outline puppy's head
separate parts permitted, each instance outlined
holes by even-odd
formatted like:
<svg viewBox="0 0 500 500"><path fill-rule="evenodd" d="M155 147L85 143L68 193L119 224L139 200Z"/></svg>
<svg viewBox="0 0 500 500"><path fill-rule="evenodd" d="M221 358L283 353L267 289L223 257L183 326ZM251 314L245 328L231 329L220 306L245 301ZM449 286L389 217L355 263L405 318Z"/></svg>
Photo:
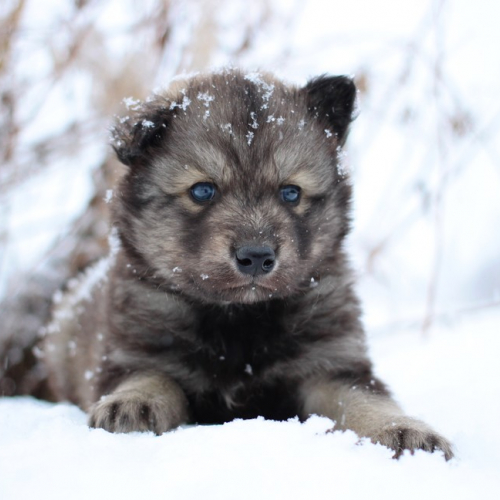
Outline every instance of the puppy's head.
<svg viewBox="0 0 500 500"><path fill-rule="evenodd" d="M174 88L137 106L132 116L120 120L114 130L114 147L119 159L130 168L120 187L115 219L125 251L142 278L195 299L213 303L235 302L248 303L290 296L304 291L333 270L339 247L348 229L349 183L337 165L353 113L355 86L347 77L318 77L302 88L285 85L268 75L243 73L229 70L176 83Z"/></svg>

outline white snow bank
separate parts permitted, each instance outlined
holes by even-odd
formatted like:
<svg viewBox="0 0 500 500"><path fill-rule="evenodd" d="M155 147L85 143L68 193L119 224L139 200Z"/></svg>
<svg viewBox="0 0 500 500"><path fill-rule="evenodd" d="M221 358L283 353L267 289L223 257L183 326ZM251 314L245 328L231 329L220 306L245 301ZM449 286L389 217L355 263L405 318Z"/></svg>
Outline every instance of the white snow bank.
<svg viewBox="0 0 500 500"><path fill-rule="evenodd" d="M313 417L302 425L298 421L276 422L262 420L236 421L220 426L189 426L156 438L150 434L115 435L87 428L85 415L78 408L65 404L53 405L25 398L0 400L0 499L5 500L46 499L158 499L229 500L337 498L358 499L495 499L500 498L500 446L498 388L500 377L500 367L495 358L500 343L497 314L492 316L475 317L436 332L426 341L414 333L374 339L372 348L380 373L391 385L407 410L431 423L455 443L458 457L447 464L439 454L416 453L392 461L389 449L365 441L361 445L353 433L324 433L332 424L327 418Z"/></svg>

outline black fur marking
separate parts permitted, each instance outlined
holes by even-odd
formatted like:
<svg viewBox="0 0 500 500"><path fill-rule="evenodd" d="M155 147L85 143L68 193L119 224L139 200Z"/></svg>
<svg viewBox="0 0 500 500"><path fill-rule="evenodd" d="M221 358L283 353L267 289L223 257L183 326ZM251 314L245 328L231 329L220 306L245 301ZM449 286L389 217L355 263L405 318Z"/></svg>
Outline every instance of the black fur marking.
<svg viewBox="0 0 500 500"><path fill-rule="evenodd" d="M279 361L298 356L302 347L287 335L282 321L284 305L280 300L252 305L238 306L234 305L225 307L215 306L198 307L199 326L196 332L200 343L191 350L183 349L183 361L194 370L202 370L211 381L215 390L200 396L188 395L195 419L204 423L222 422L236 418L252 418L259 415L274 419L285 419L297 415L298 409L289 381L281 383L254 383L265 368ZM222 395L235 384L241 384L241 388L234 397L236 405L229 409Z"/></svg>
<svg viewBox="0 0 500 500"><path fill-rule="evenodd" d="M346 138L349 125L353 119L352 116L356 94L356 89L354 83L350 78L343 76L330 77L323 75L309 81L305 87L308 94L309 112L314 114L318 113L319 118L323 118L326 123L331 126L338 137L339 143L343 144Z"/></svg>
<svg viewBox="0 0 500 500"><path fill-rule="evenodd" d="M126 411L122 411L119 416L118 421L118 426L123 429L125 429L129 428L131 423L133 422L131 414L130 416Z"/></svg>
<svg viewBox="0 0 500 500"><path fill-rule="evenodd" d="M142 404L139 412L140 418L139 416L140 419L146 426L149 425L151 418L151 414L149 405L145 404Z"/></svg>
<svg viewBox="0 0 500 500"><path fill-rule="evenodd" d="M184 222L183 227L187 229L181 233L181 244L187 253L197 254L202 247L204 240L210 236L210 234L205 223L204 223L209 215L211 207L209 203L198 213L183 212L181 216L184 218Z"/></svg>
<svg viewBox="0 0 500 500"><path fill-rule="evenodd" d="M136 176L131 176L130 181L124 184L122 198L127 211L137 217L140 213L157 199L157 196L149 195L146 194L147 185L143 177L136 179ZM171 201L167 195L165 195L169 201Z"/></svg>
<svg viewBox="0 0 500 500"><path fill-rule="evenodd" d="M119 408L119 404L117 403L113 403L109 411L108 420L109 418L110 423L114 424L116 420L118 414Z"/></svg>
<svg viewBox="0 0 500 500"><path fill-rule="evenodd" d="M395 447L395 452L396 452L393 458L399 458L402 454L406 448L405 444L408 440L409 429L401 429L397 431L397 443Z"/></svg>
<svg viewBox="0 0 500 500"><path fill-rule="evenodd" d="M229 408L221 393L213 391L191 399L190 404L194 421L203 424L219 424L230 421L236 418L249 419L261 416L267 419L276 420L286 420L297 416L299 412L299 405L296 395L296 389L293 384L282 382L281 383L267 384L253 384L241 390L235 395L235 405Z"/></svg>
<svg viewBox="0 0 500 500"><path fill-rule="evenodd" d="M308 227L301 218L294 218L294 224L295 232L297 236L298 240L298 250L299 254L302 259L306 259L309 253L311 245L311 233Z"/></svg>
<svg viewBox="0 0 500 500"><path fill-rule="evenodd" d="M149 110L147 105L144 105L144 111L138 114L134 123L129 120L115 127L114 132L117 140L113 146L119 160L128 167L137 167L146 164L148 159L154 156L155 151L164 143L170 121L176 113L165 107L160 107L155 109Z"/></svg>
<svg viewBox="0 0 500 500"><path fill-rule="evenodd" d="M297 353L297 348L288 336L283 323L285 308L283 302L278 300L248 305L208 306L196 306L198 322L197 335L201 344L204 348L201 359L189 360L186 362L202 367L211 374L214 366L218 366L217 377L223 381L243 375L246 364L250 364L256 374L263 368L269 364L288 357L294 357ZM224 356L224 363L217 362L220 356Z"/></svg>
<svg viewBox="0 0 500 500"><path fill-rule="evenodd" d="M437 437L438 436L432 435L430 436L429 437L429 450L427 451L433 452L439 449L439 441Z"/></svg>

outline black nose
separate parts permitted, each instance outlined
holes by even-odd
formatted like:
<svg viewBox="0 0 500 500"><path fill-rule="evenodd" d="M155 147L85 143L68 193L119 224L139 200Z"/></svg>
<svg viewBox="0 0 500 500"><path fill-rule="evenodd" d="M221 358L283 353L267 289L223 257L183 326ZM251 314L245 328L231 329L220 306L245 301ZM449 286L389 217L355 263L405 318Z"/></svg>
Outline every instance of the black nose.
<svg viewBox="0 0 500 500"><path fill-rule="evenodd" d="M253 275L253 276L262 275L271 272L275 264L275 254L272 248L265 246L261 247L246 246L239 248L236 252L236 257L238 269L243 273Z"/></svg>

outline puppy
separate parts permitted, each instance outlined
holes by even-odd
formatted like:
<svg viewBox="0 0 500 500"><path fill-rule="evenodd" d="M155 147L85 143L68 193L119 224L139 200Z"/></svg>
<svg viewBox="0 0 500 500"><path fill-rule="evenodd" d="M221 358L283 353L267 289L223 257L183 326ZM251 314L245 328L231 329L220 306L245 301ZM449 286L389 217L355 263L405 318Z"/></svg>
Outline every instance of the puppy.
<svg viewBox="0 0 500 500"><path fill-rule="evenodd" d="M352 118L356 89L350 78L321 76L300 87L286 85L269 75L228 70L175 82L169 90L142 103L132 103L130 116L118 120L114 130L114 150L128 170L114 196L115 243L110 256L70 285L67 292L59 296L44 345L51 386L58 399L72 401L89 413L89 425L113 432L153 431L158 435L187 422L220 423L236 418L263 417L280 420L317 414L331 418L341 430L349 429L395 450L397 457L406 449L441 450L447 460L453 456L450 443L424 423L405 415L384 385L374 375L367 352L358 299L353 290L353 277L342 246L350 225L351 184L341 165L342 150Z"/></svg>

